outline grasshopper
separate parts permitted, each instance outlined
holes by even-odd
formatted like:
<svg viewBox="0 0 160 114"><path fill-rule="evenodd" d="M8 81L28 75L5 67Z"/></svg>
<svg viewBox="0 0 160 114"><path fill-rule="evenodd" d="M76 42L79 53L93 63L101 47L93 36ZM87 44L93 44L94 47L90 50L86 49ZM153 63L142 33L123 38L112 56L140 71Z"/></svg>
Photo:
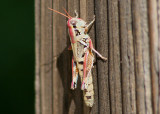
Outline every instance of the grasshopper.
<svg viewBox="0 0 160 114"><path fill-rule="evenodd" d="M64 14L53 9L49 8L51 10L64 16L68 18L67 25L69 30L69 34L71 43L70 49L73 51L72 64L72 76L71 89L73 89L77 88L77 84L78 76L79 75L81 79L81 90L83 90L84 101L85 103L88 107L92 107L94 103L94 93L92 75L91 70L93 67L94 56L92 52L93 51L100 56L101 59L106 60L108 59L104 57L99 53L93 47L92 41L88 34L87 34L89 29L93 24L95 21L95 15L92 21L88 24L83 20L80 18L78 18L78 13L75 11L76 16L75 17L71 17L65 9L63 10L65 11L67 15Z"/></svg>

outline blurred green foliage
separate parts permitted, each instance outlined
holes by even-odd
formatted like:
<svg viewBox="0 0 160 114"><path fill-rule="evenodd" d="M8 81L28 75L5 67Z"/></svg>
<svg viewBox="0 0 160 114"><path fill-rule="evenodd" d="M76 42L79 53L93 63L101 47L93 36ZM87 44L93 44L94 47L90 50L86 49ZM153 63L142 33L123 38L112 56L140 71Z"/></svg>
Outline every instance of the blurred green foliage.
<svg viewBox="0 0 160 114"><path fill-rule="evenodd" d="M2 0L0 6L0 24L0 59L0 114L34 114L34 62L35 64L34 57L34 0Z"/></svg>

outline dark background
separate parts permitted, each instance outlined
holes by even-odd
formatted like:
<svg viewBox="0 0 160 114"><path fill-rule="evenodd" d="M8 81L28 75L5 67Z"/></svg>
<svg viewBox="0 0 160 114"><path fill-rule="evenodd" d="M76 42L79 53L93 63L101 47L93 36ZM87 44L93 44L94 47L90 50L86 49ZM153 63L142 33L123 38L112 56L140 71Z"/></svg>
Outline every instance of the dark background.
<svg viewBox="0 0 160 114"><path fill-rule="evenodd" d="M35 64L34 57L34 0L4 0L0 2L0 36L0 114L33 114L34 112L34 62Z"/></svg>

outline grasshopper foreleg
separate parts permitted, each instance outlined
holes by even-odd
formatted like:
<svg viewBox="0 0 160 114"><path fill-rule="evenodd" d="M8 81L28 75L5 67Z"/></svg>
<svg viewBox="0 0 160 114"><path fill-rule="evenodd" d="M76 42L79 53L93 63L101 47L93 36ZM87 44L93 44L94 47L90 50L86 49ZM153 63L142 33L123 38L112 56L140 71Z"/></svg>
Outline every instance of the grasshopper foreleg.
<svg viewBox="0 0 160 114"><path fill-rule="evenodd" d="M95 15L93 19L88 25L86 25L85 29L85 33L89 32L88 31L91 27L95 21Z"/></svg>

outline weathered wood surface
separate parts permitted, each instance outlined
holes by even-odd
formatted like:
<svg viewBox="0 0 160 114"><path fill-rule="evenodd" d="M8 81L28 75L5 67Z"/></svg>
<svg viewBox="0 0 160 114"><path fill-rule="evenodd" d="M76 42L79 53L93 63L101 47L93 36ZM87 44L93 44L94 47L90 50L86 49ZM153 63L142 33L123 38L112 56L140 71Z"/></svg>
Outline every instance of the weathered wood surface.
<svg viewBox="0 0 160 114"><path fill-rule="evenodd" d="M160 78L160 76L159 69L160 71L160 66L159 61L160 63L159 54L160 49L159 46L160 48L160 43L158 39L160 39L160 33L158 33L159 29L159 17L157 16L160 9L157 9L160 5L157 1L158 0L149 0L149 21L150 27L149 25L150 35L150 53L151 57L150 58L151 70L152 86L152 98L153 108L153 112L154 114L159 113L160 113L160 80L159 82ZM156 14L153 14L154 13Z"/></svg>
<svg viewBox="0 0 160 114"><path fill-rule="evenodd" d="M160 46L160 4L159 0L103 0L66 0L68 1L60 0L35 0L35 50L36 54L35 75L35 104L36 114L92 114L148 114L156 114L160 113L160 76L159 72L160 68L160 58L159 54ZM94 15L96 15L96 19L95 23L92 27L89 34L93 42L94 47L103 55L109 59L106 62L102 61L95 55L95 65L92 72L93 74L93 79L95 95L95 103L92 108L86 107L83 101L82 91L80 89L80 79L78 82L78 88L74 91L70 89L71 81L71 62L72 52L67 50L70 43L66 24L67 20L66 18L49 10L48 7L52 8L61 12L64 12L63 7L68 11L71 16L74 16L74 10L78 11L80 17L88 22L92 20Z"/></svg>
<svg viewBox="0 0 160 114"><path fill-rule="evenodd" d="M122 102L123 102L122 106L123 114L127 114L134 113L132 114L136 113L136 100L135 83L135 78L134 61L134 51L133 44L132 19L131 2L130 0L122 0L122 2L120 2L120 26L120 37L121 45L120 43L121 49L121 63L122 61L121 67L122 79L121 77L122 89Z"/></svg>

